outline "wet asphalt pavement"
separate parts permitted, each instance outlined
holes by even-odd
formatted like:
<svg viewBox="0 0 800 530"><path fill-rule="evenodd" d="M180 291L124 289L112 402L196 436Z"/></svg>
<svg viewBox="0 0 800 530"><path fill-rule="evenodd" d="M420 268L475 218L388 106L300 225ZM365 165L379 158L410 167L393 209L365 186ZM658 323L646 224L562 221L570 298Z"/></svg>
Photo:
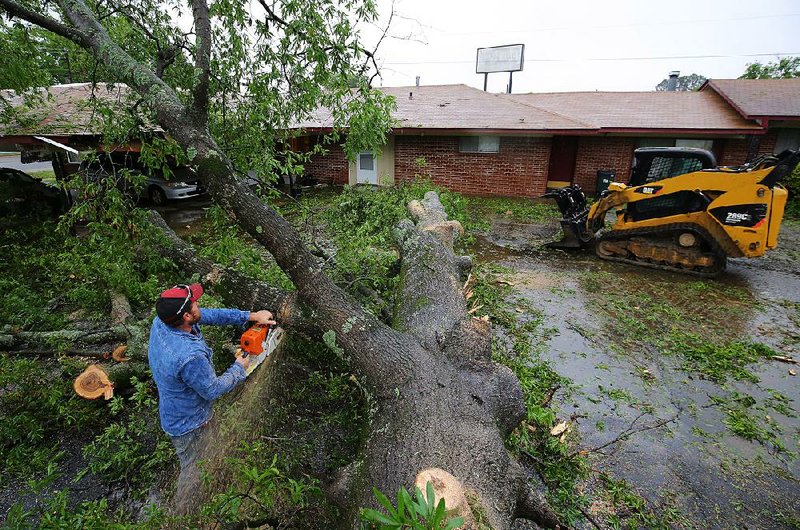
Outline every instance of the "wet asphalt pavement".
<svg viewBox="0 0 800 530"><path fill-rule="evenodd" d="M29 173L34 172L52 170L52 162L49 161L45 162L21 163L19 154L4 154L0 156L0 167L8 167Z"/></svg>
<svg viewBox="0 0 800 530"><path fill-rule="evenodd" d="M609 303L586 291L579 280L583 274L596 274L605 281L622 282L628 289L645 291L656 281L665 291L682 282L696 282L698 278L599 260L590 253L543 250L539 245L561 230L557 226L527 225L498 218L486 236L478 240L475 249L478 260L495 262L514 271L503 276L515 286L511 299L525 299L544 313L544 328L555 328L541 354L559 374L573 380L574 387L555 396L560 418L578 423L579 449L587 449L592 467L625 481L659 511L676 509L679 528L793 528L800 515L800 462L791 454L800 451L800 376L792 376L788 370L800 371L800 366L766 359L750 367L760 381L716 383L684 371L679 360L648 346L626 351L613 341L618 326L597 304ZM795 249L800 249L800 228L784 224L779 251L761 260L731 260L726 273L712 281L750 293L753 300L733 301L728 322L722 323L730 338L765 343L784 355L800 358L795 347L800 334L797 321L800 286ZM761 403L770 398L775 390L789 399L785 415L772 410L754 412L768 415L782 430L778 437L788 451L776 452L773 447L738 437L725 427L725 405L712 400L729 398L732 392L747 394ZM693 300L666 300L674 304L694 303L702 313L704 304L719 303L697 294ZM609 398L616 390L624 399ZM591 508L601 515L603 507L598 505ZM703 335L708 330L689 330Z"/></svg>

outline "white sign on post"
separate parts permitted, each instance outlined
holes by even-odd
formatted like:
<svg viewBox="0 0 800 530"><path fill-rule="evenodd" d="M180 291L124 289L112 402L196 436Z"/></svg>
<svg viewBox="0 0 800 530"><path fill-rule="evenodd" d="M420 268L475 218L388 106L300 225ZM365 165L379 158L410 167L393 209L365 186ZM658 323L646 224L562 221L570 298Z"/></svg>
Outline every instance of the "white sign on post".
<svg viewBox="0 0 800 530"><path fill-rule="evenodd" d="M502 46L483 48L478 48L477 52L476 73L512 72L523 70L524 56L524 44L516 44Z"/></svg>

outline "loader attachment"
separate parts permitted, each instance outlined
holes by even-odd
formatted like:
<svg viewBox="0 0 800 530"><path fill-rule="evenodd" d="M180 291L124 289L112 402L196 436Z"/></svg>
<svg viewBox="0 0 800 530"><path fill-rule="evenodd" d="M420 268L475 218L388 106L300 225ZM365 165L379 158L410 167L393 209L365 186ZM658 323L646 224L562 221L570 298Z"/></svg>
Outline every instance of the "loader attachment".
<svg viewBox="0 0 800 530"><path fill-rule="evenodd" d="M573 249L585 247L592 241L594 234L587 229L587 220L589 209L584 192L576 185L550 190L542 198L551 198L555 200L562 215L561 224L564 236L562 240L549 243L545 245L550 248Z"/></svg>

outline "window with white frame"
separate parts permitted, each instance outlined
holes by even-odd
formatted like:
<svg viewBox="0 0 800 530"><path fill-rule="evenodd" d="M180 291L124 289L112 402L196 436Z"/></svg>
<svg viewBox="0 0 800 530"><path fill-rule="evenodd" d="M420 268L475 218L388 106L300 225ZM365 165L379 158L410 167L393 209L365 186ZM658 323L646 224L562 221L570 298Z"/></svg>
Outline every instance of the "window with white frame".
<svg viewBox="0 0 800 530"><path fill-rule="evenodd" d="M468 136L468 137L459 137L459 151L465 153L499 153L500 137L496 136Z"/></svg>

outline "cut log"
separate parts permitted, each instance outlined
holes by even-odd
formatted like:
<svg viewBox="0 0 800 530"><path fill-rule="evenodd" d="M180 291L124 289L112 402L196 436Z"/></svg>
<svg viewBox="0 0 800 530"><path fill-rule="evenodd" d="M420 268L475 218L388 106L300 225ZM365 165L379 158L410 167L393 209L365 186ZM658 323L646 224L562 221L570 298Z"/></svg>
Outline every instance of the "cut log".
<svg viewBox="0 0 800 530"><path fill-rule="evenodd" d="M444 500L448 518L463 517L465 524L461 527L471 528L474 522L462 484L451 474L439 468L430 468L420 472L417 476L415 482L415 487L419 489L427 502L427 484L431 483L434 494L434 506L438 505L440 500Z"/></svg>
<svg viewBox="0 0 800 530"><path fill-rule="evenodd" d="M127 362L131 359L125 355L128 348L128 344L124 344L119 346L112 351L111 356L114 361L119 362Z"/></svg>
<svg viewBox="0 0 800 530"><path fill-rule="evenodd" d="M103 396L107 401L113 397L113 384L104 370L95 364L91 364L75 380L73 386L76 393L80 396L86 399L93 400Z"/></svg>

